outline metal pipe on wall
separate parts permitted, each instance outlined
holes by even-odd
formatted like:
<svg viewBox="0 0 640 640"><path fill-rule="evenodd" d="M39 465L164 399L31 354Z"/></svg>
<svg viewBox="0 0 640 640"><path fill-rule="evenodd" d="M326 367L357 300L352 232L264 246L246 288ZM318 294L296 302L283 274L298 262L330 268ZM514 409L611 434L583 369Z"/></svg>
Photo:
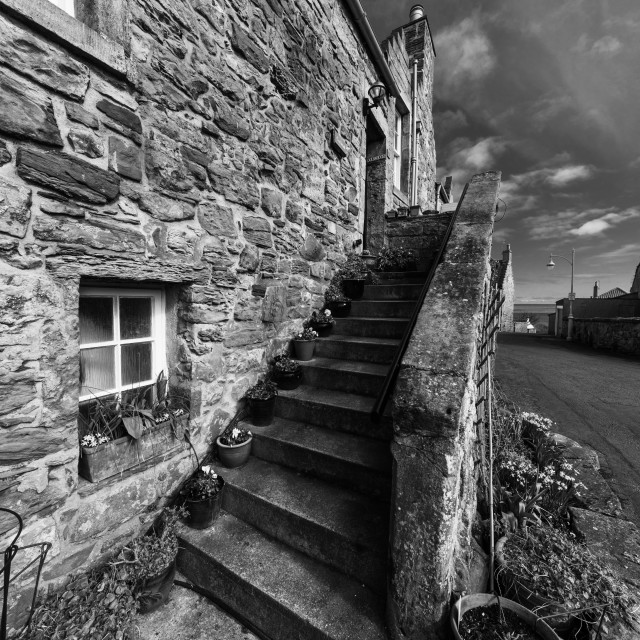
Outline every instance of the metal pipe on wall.
<svg viewBox="0 0 640 640"><path fill-rule="evenodd" d="M417 199L417 135L417 104L418 100L417 96L418 84L418 63L415 59L413 63L412 88L412 101L411 124L411 178L410 205L415 206L418 204Z"/></svg>

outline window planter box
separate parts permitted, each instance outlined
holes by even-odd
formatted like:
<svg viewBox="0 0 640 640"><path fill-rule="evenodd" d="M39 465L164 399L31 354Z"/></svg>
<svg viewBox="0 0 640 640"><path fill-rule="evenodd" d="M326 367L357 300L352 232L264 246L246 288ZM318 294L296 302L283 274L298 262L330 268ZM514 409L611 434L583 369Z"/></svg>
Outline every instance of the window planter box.
<svg viewBox="0 0 640 640"><path fill-rule="evenodd" d="M181 443L181 436L188 420L187 416L181 416L176 422L178 439L172 428L170 421L158 423L145 432L138 441L128 435L95 447L81 447L78 470L80 476L94 483L120 474L128 470L179 447Z"/></svg>

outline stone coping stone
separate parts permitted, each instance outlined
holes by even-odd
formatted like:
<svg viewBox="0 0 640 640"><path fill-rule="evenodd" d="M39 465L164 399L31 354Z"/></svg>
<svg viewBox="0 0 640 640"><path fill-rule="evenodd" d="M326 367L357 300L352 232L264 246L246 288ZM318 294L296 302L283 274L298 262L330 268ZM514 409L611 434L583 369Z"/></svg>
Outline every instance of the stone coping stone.
<svg viewBox="0 0 640 640"><path fill-rule="evenodd" d="M210 640L214 638L229 640L258 640L260 639L209 599L185 587L174 585L172 589L167 603L152 613L137 616L136 621L140 640ZM178 573L175 579L188 582L186 578Z"/></svg>
<svg viewBox="0 0 640 640"><path fill-rule="evenodd" d="M582 445L577 442L554 432L551 436L555 443L562 447L564 457L573 465L575 470L578 471L577 480L583 483L589 490L581 490L581 498L582 506L592 511L619 518L622 514L622 507L619 500L599 471L600 467L598 455L592 448Z"/></svg>

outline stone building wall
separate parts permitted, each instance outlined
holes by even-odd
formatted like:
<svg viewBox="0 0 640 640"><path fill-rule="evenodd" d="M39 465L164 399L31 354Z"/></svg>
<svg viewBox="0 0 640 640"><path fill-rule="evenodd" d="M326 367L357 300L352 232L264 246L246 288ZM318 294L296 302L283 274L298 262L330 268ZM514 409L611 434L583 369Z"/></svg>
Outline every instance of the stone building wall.
<svg viewBox="0 0 640 640"><path fill-rule="evenodd" d="M48 539L54 545L44 573L45 584L103 557L116 545L144 528L196 464L186 447L162 461L92 486L77 476L79 382L78 305L80 283L163 285L167 300L167 355L170 386L183 389L191 397L193 442L201 455L234 413L245 391L266 368L267 359L286 342L313 308L321 306L323 290L339 262L363 235L366 143L361 99L379 75L340 0L129 0L128 23L111 43L43 1L0 0L0 320L0 501L26 517L22 544ZM388 141L394 100L387 100L374 116ZM424 81L430 96L430 65ZM66 42L67 27L77 40Z"/></svg>

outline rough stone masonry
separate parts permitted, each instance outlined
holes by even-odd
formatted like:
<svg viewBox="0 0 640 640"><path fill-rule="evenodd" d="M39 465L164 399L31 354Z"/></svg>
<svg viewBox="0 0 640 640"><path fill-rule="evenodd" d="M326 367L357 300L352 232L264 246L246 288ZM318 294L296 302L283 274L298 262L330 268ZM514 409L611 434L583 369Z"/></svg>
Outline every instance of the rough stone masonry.
<svg viewBox="0 0 640 640"><path fill-rule="evenodd" d="M321 307L325 286L346 253L364 236L367 134L361 101L381 71L341 0L107 0L81 3L76 19L43 0L0 0L0 471L0 502L25 517L22 545L47 540L53 545L43 576L45 585L104 558L113 548L144 528L195 466L187 447L121 476L92 485L78 477L79 293L80 284L149 285L162 287L166 295L168 376L172 387L185 389L191 400L193 442L201 455L235 412L239 400L312 309ZM410 56L420 58L420 78L419 205L426 210L434 207L435 157L431 111L433 53L425 25L410 32L396 31L384 47L399 90L370 115L384 140L382 210L394 209L403 194L392 190L393 128L396 108L410 102ZM7 520L0 520L0 535L6 532Z"/></svg>

